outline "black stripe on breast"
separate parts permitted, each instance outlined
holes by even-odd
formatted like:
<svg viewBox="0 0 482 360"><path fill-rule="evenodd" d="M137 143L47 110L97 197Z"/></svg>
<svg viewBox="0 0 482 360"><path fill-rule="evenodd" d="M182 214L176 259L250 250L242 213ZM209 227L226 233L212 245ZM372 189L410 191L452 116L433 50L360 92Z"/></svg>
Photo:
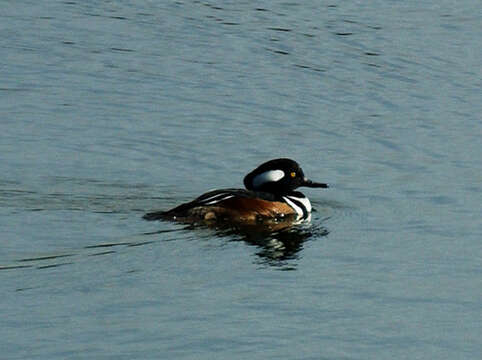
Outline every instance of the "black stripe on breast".
<svg viewBox="0 0 482 360"><path fill-rule="evenodd" d="M292 196L286 196L287 200L288 199L301 209L303 213L302 218L304 219L308 218L309 214L308 211L303 203ZM289 203L285 201L288 205L289 205Z"/></svg>

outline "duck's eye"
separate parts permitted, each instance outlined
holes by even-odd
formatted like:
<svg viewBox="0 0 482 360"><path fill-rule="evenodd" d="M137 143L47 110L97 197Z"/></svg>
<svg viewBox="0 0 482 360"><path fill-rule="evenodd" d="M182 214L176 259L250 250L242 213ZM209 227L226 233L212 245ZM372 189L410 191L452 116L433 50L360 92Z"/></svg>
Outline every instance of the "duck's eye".
<svg viewBox="0 0 482 360"><path fill-rule="evenodd" d="M296 177L296 172L291 172L290 175L293 179L294 178Z"/></svg>

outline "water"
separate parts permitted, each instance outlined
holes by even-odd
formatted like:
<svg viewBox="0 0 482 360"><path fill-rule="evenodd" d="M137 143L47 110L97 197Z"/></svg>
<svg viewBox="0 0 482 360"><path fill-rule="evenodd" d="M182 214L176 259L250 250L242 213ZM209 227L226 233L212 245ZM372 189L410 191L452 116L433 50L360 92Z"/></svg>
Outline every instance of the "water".
<svg viewBox="0 0 482 360"><path fill-rule="evenodd" d="M0 227L3 235L0 251L0 346L5 359L134 359L262 359L281 358L312 359L478 359L481 353L481 234L481 52L479 2L466 0L459 2L345 2L341 3L299 2L97 2L85 1L4 2L1 9L0 162ZM213 188L241 186L243 175L262 162L283 155L297 160L311 179L330 183L330 190L305 189L315 208L312 221L287 233L245 234L159 222L145 222L140 218L145 211L169 208Z"/></svg>

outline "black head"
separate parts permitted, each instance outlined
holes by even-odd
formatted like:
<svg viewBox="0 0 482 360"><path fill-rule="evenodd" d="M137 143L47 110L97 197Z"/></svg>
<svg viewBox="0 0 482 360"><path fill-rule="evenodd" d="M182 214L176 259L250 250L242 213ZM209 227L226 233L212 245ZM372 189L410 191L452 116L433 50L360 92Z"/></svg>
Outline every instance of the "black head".
<svg viewBox="0 0 482 360"><path fill-rule="evenodd" d="M286 194L301 186L317 188L327 188L328 184L313 182L305 177L302 169L295 161L285 158L271 160L262 164L244 177L244 186L249 190L267 192L275 194Z"/></svg>

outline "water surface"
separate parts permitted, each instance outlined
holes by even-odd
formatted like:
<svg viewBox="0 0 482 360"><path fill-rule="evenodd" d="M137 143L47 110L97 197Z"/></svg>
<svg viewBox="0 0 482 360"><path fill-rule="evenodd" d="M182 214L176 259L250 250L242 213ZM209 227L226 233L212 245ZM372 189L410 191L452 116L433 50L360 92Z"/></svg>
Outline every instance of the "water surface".
<svg viewBox="0 0 482 360"><path fill-rule="evenodd" d="M477 359L481 353L481 169L480 22L478 2L468 0L459 2L377 2L373 3L267 2L92 2L58 1L6 3L1 13L0 162L1 294L0 346L6 358L185 359L375 359L398 358ZM305 189L315 208L311 222L279 234L242 233L141 220L144 211L167 209L213 188L241 187L243 175L262 162L277 157L296 158L309 178L331 184L329 190Z"/></svg>

